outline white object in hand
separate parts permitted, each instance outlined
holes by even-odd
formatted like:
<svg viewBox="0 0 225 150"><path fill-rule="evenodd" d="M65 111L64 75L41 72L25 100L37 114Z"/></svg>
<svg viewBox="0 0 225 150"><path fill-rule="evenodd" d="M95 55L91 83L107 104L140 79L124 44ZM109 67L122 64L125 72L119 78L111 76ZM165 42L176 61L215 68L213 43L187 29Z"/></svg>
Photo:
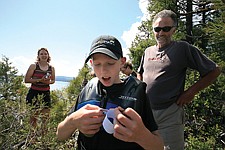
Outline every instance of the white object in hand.
<svg viewBox="0 0 225 150"><path fill-rule="evenodd" d="M45 77L46 79L50 77L50 73L48 71Z"/></svg>
<svg viewBox="0 0 225 150"><path fill-rule="evenodd" d="M103 127L107 133L112 134L114 133L114 120L115 118L114 109L109 109L107 112L105 117L103 121Z"/></svg>

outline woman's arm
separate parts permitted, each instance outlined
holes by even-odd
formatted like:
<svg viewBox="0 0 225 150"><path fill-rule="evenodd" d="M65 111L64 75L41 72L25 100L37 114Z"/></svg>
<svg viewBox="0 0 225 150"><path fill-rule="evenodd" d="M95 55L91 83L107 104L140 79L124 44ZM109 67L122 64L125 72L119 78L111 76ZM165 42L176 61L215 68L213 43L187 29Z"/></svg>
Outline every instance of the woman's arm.
<svg viewBox="0 0 225 150"><path fill-rule="evenodd" d="M52 74L51 75L49 84L54 84L55 82L55 69L52 65Z"/></svg>
<svg viewBox="0 0 225 150"><path fill-rule="evenodd" d="M36 65L35 64L31 64L28 69L25 76L24 82L27 83L34 83L42 81L40 80L42 79L33 79L32 76L34 72L35 68L36 70Z"/></svg>

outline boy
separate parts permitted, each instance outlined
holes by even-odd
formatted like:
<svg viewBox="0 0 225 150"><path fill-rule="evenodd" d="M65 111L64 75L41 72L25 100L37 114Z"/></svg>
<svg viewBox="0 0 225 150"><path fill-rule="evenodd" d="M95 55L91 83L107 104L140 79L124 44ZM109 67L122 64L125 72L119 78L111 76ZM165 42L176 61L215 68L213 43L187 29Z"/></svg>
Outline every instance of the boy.
<svg viewBox="0 0 225 150"><path fill-rule="evenodd" d="M127 149L131 150L146 149L163 149L163 143L158 133L156 124L151 111L150 105L146 97L145 90L146 84L135 78L129 76L123 83L119 77L120 70L126 61L126 59L123 54L120 42L114 37L106 35L99 37L93 41L89 55L85 62L89 60L93 68L96 77L89 81L81 92L75 105L68 116L58 125L57 132L57 136L59 140L64 140L69 138L77 128L79 130L78 143L78 149L84 150L93 149L101 149L105 150L114 149ZM102 125L105 115L109 109L114 111L114 120L110 122L113 123L113 130L112 135L106 132Z"/></svg>
<svg viewBox="0 0 225 150"><path fill-rule="evenodd" d="M121 67L121 72L126 75L128 76L133 75L131 76L137 77L137 73L133 70L133 66L130 62L126 62L122 68Z"/></svg>

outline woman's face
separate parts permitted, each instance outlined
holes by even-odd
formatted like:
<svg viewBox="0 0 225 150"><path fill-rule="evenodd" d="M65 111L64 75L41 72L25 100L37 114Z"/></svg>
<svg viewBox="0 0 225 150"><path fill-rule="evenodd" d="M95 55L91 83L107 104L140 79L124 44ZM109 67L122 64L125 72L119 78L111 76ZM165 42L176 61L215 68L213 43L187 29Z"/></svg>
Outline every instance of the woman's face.
<svg viewBox="0 0 225 150"><path fill-rule="evenodd" d="M45 50L40 50L38 54L38 60L41 61L47 61L49 57L49 55L47 51Z"/></svg>

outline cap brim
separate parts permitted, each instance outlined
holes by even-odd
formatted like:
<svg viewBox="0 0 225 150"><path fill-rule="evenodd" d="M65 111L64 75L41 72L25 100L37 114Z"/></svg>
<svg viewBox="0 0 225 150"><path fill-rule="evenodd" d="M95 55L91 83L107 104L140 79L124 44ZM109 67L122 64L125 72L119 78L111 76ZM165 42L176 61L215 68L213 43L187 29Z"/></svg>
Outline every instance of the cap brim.
<svg viewBox="0 0 225 150"><path fill-rule="evenodd" d="M90 59L93 54L100 53L104 54L116 60L120 59L113 53L113 52L106 48L98 48L96 49L91 52L90 53L88 57L86 58L85 63L87 63L89 59Z"/></svg>

